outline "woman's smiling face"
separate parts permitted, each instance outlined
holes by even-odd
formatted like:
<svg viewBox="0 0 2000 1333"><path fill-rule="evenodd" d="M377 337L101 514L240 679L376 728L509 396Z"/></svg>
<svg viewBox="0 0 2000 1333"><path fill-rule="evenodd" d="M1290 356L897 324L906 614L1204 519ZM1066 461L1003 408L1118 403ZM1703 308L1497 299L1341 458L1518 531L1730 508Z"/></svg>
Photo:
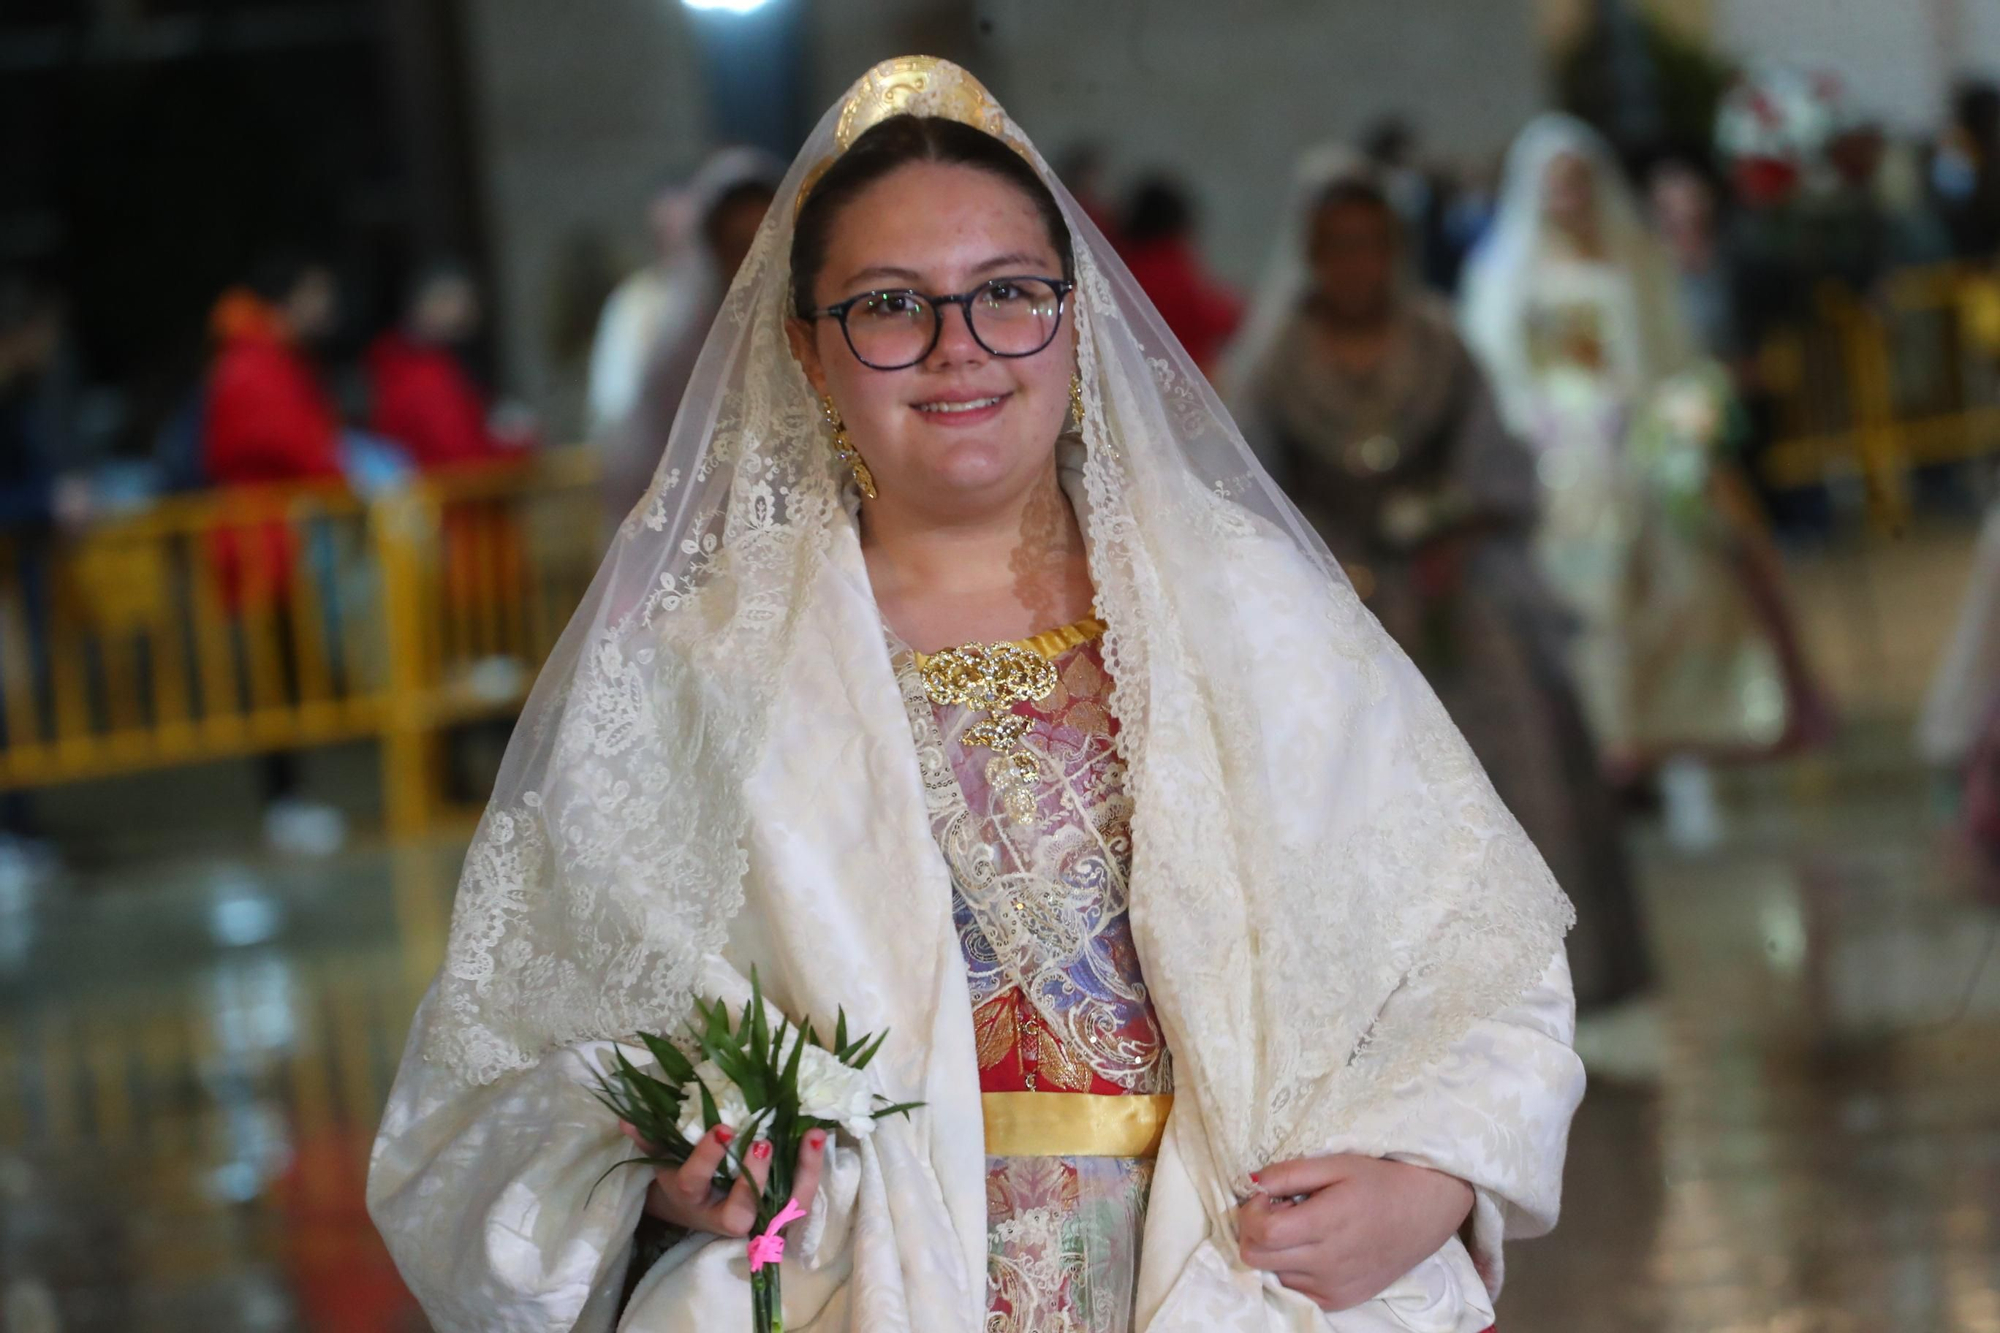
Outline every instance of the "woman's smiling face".
<svg viewBox="0 0 2000 1333"><path fill-rule="evenodd" d="M928 356L913 366L883 372L857 360L834 317L794 322L792 343L816 391L831 396L885 503L919 507L934 517L974 519L1014 504L1051 466L1054 443L1066 420L1075 360L1071 316L1066 303L1054 335L1040 352L1018 357L995 356L972 337L964 305L943 307L939 338ZM812 296L820 309L868 292L900 288L940 296L960 294L1000 277L1061 278L1064 269L1041 213L1021 189L986 169L920 160L897 168L847 201L833 220Z"/></svg>

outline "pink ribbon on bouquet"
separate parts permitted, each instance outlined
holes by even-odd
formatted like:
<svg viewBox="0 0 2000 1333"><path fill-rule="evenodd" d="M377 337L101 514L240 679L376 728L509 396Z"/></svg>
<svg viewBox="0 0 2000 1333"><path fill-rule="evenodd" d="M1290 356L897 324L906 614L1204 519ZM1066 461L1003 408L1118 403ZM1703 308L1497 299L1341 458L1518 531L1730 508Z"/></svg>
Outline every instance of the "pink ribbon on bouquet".
<svg viewBox="0 0 2000 1333"><path fill-rule="evenodd" d="M785 1239L777 1233L789 1222L807 1217L807 1213L795 1199L788 1202L772 1220L762 1234L751 1238L748 1243L749 1269L754 1273L766 1264L780 1262L784 1256Z"/></svg>

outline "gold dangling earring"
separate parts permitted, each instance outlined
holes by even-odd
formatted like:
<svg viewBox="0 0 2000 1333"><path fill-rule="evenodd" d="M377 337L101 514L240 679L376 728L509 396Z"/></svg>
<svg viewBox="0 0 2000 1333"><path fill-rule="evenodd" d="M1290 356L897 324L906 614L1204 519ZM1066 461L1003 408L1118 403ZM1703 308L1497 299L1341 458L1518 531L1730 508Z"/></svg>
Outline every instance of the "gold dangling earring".
<svg viewBox="0 0 2000 1333"><path fill-rule="evenodd" d="M1082 382L1080 372L1073 372L1070 391L1072 413L1077 433L1081 435L1083 431L1085 413Z"/></svg>
<svg viewBox="0 0 2000 1333"><path fill-rule="evenodd" d="M848 437L847 429L830 395L822 395L823 416L832 432L836 456L850 467L861 494L868 499L876 498L877 492L871 471Z"/></svg>

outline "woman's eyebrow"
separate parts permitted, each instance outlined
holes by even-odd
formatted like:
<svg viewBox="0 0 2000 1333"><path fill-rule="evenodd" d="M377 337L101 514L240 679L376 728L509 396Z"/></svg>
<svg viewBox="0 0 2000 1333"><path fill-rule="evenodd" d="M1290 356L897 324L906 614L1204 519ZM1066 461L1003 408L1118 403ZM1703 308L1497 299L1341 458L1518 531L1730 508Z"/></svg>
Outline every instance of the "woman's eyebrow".
<svg viewBox="0 0 2000 1333"><path fill-rule="evenodd" d="M1009 269L1018 270L1023 267L1046 263L1046 257L1024 252L1011 252L993 258L973 269L973 273L984 273L999 269Z"/></svg>
<svg viewBox="0 0 2000 1333"><path fill-rule="evenodd" d="M913 286L922 282L922 276L915 271L899 267L884 265L872 265L853 274L842 287L850 287L865 282L890 281ZM1025 266L1046 265L1047 257L1025 252L1009 252L989 259L969 271L974 274L985 274L996 270L1019 269Z"/></svg>
<svg viewBox="0 0 2000 1333"><path fill-rule="evenodd" d="M920 275L914 271L895 267L878 265L865 268L852 275L842 286L849 286L866 281L891 280L908 284L916 284L921 280Z"/></svg>

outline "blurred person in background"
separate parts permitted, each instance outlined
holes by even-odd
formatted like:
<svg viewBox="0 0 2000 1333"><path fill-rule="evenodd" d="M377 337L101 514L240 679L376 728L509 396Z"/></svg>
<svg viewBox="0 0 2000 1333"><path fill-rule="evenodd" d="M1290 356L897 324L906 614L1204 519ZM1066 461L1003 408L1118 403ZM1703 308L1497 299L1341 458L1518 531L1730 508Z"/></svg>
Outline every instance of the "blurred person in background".
<svg viewBox="0 0 2000 1333"><path fill-rule="evenodd" d="M1931 187L1947 227L1956 257L1976 262L1990 262L2000 250L2000 87L1984 79L1966 80L1956 92L1949 126L1932 159Z"/></svg>
<svg viewBox="0 0 2000 1333"><path fill-rule="evenodd" d="M533 442L532 432L493 407L469 368L463 351L478 333L484 315L480 293L469 271L454 261L428 264L411 287L400 324L376 337L367 352L371 430L396 444L420 472L515 459Z"/></svg>
<svg viewBox="0 0 2000 1333"><path fill-rule="evenodd" d="M338 315L338 290L330 265L303 254L278 254L260 261L247 284L229 290L217 302L210 324L218 348L207 381L202 452L204 471L211 484L223 486L309 481L343 481L340 416L314 358L315 347L336 330Z"/></svg>
<svg viewBox="0 0 2000 1333"><path fill-rule="evenodd" d="M1896 267L1948 258L1948 235L1912 173L1910 156L1849 107L1844 82L1836 72L1787 62L1759 62L1728 90L1717 112L1715 151L1733 187L1733 204L1723 233L1737 356L1733 366L1747 421L1745 472L1780 531L1817 536L1831 523L1831 500L1823 487L1777 489L1766 484L1760 462L1785 412L1779 389L1765 382L1762 354L1776 338L1825 325L1827 300L1869 301ZM1937 382L1948 356L1943 349L1905 343L1896 373L1904 389ZM1851 390L1810 405L1814 414L1853 412Z"/></svg>
<svg viewBox="0 0 2000 1333"><path fill-rule="evenodd" d="M1874 279L1900 268L1943 263L1953 258L1949 229L1923 189L1920 166L1914 146L1891 135L1879 121L1868 120L1853 127L1830 142L1827 153L1835 178L1832 211L1851 217L1850 228L1860 234Z"/></svg>
<svg viewBox="0 0 2000 1333"><path fill-rule="evenodd" d="M218 301L210 320L217 347L200 414L203 469L212 486L255 487L289 484L345 485L349 472L340 415L322 380L313 349L335 332L339 315L338 290L331 266L305 253L278 253L259 261L246 285L230 289ZM289 686L296 676L295 637L289 630L294 569L300 556L297 537L290 524L275 522L216 531L213 550L224 606L233 617L271 615L279 627L275 635ZM297 855L330 855L345 844L345 821L338 808L302 797L297 757L287 752L265 755L260 768L266 840L276 850Z"/></svg>
<svg viewBox="0 0 2000 1333"><path fill-rule="evenodd" d="M1107 183L1109 174L1106 155L1101 147L1094 143L1085 142L1075 145L1064 154L1056 166L1057 176L1073 194L1088 219L1115 249L1120 248L1119 234L1120 226L1112 193Z"/></svg>
<svg viewBox="0 0 2000 1333"><path fill-rule="evenodd" d="M427 264L410 287L400 324L378 336L367 351L371 429L403 452L420 473L462 472L523 462L535 440L525 409L493 407L468 366L464 351L479 332L483 314L479 290L467 268L453 260ZM494 590L520 587L523 542L518 518L508 499L479 499L445 493L439 534L447 608L470 618ZM469 665L466 680L475 695L492 700L511 698L523 690L531 669L512 654L495 653ZM454 769L453 780L460 791L472 788ZM503 725L488 728L504 738Z"/></svg>
<svg viewBox="0 0 2000 1333"><path fill-rule="evenodd" d="M1448 224L1453 198L1449 180L1422 163L1418 133L1405 116L1389 115L1379 120L1361 136L1361 151L1374 166L1380 186L1398 218L1414 270L1428 289L1447 292L1454 290L1465 253Z"/></svg>
<svg viewBox="0 0 2000 1333"><path fill-rule="evenodd" d="M1957 619L1928 691L1916 732L1919 752L1926 761L1942 770L1961 771L1978 744L1992 708L2000 702L2000 499L1990 505L1976 545L1970 578L1961 599Z"/></svg>
<svg viewBox="0 0 2000 1333"><path fill-rule="evenodd" d="M1657 1077L1664 1055L1655 1006L1632 1007L1617 1041L1593 1044L1595 1017L1646 998L1654 981L1645 931L1621 837L1619 810L1605 781L1564 660L1567 617L1536 571L1530 545L1540 496L1533 457L1504 426L1486 378L1458 336L1449 308L1415 292L1401 253L1403 226L1373 172L1323 151L1302 162L1296 193L1307 201L1288 218L1248 327L1273 328L1235 405L1237 420L1344 566L1371 610L1418 665L1577 909L1568 947L1579 1012L1578 1050L1593 1071L1640 1083ZM1269 319L1265 301L1278 303L1283 320Z"/></svg>
<svg viewBox="0 0 2000 1333"><path fill-rule="evenodd" d="M1194 208L1183 186L1163 175L1143 179L1133 190L1119 235L1120 252L1133 275L1194 361L1207 373L1216 370L1222 350L1241 322L1244 307L1238 296L1206 270L1197 247Z"/></svg>
<svg viewBox="0 0 2000 1333"><path fill-rule="evenodd" d="M621 283L606 303L591 356L589 379L589 434L603 453L603 487L607 514L614 524L622 521L646 491L706 334L763 220L782 168L764 152L732 147L716 153L683 185L661 195L651 209L656 260Z"/></svg>
<svg viewBox="0 0 2000 1333"><path fill-rule="evenodd" d="M1989 901L2000 903L2000 498L1991 502L1976 544L1970 578L1961 599L1959 613L1923 705L1916 731L1917 749L1924 760L1959 786L1961 832L1971 856L1974 885Z"/></svg>
<svg viewBox="0 0 2000 1333"><path fill-rule="evenodd" d="M59 529L79 527L87 518L87 488L65 472L73 441L71 402L59 366L66 306L59 291L24 272L0 272L0 544L18 615L0 624L0 634L20 625L27 644L6 646L6 669L25 669L27 681L0 680L8 697L21 690L29 701L30 735L12 734L13 709L0 710L0 745L27 745L45 739L53 707L47 636L51 593L51 546ZM37 826L28 794L0 791L0 912L57 870L60 860Z"/></svg>
<svg viewBox="0 0 2000 1333"><path fill-rule="evenodd" d="M1752 355L1773 332L1814 317L1822 285L1831 282L1858 298L1867 298L1894 268L1948 259L1947 233L1910 178L1909 162L1878 124L1859 115L1849 106L1843 81L1834 71L1769 61L1756 66L1726 94L1717 114L1716 148L1733 184L1735 207L1724 237L1740 349Z"/></svg>
<svg viewBox="0 0 2000 1333"><path fill-rule="evenodd" d="M1492 375L1507 422L1536 452L1544 509L1535 547L1544 575L1578 621L1569 657L1597 743L1622 781L1657 771L1672 840L1687 850L1712 846L1721 830L1708 759L1759 755L1818 733L1824 713L1808 683L1783 601L1780 564L1730 451L1737 437L1735 400L1725 374L1700 354L1671 266L1604 141L1578 120L1553 114L1530 124L1513 148L1496 228L1468 270L1462 315L1468 338Z"/></svg>
<svg viewBox="0 0 2000 1333"><path fill-rule="evenodd" d="M1652 221L1673 264L1683 316L1704 353L1726 364L1735 361L1739 347L1732 285L1718 217L1718 193L1702 170L1684 161L1670 158L1654 168L1647 183Z"/></svg>

